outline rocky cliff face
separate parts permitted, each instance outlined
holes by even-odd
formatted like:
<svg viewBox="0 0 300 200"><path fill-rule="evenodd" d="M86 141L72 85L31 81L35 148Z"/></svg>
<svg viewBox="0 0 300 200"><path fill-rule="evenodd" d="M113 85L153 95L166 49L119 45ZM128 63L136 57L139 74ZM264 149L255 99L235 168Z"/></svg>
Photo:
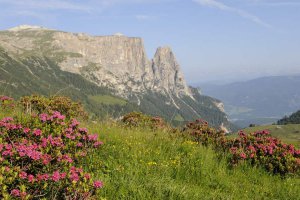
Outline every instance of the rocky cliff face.
<svg viewBox="0 0 300 200"><path fill-rule="evenodd" d="M145 92L150 90L166 94L171 93L177 95L187 95L192 96L182 74L179 66L171 49L167 47L158 49L153 60L149 60L145 51L142 38L132 38L121 35L107 36L100 36L94 37L82 34L74 35L74 34L58 32L54 34L54 46L64 51L78 54L81 57L69 57L60 64L63 70L82 74L87 78L103 86L107 86L114 90L119 94L126 97L135 93Z"/></svg>
<svg viewBox="0 0 300 200"><path fill-rule="evenodd" d="M185 95L192 96L190 90L187 85L182 72L170 47L161 47L159 48L158 48L152 61L152 66L154 77L154 88L164 88L165 92L170 92L179 96Z"/></svg>
<svg viewBox="0 0 300 200"><path fill-rule="evenodd" d="M117 95L136 103L151 114L162 114L168 117L188 120L199 117L209 116L207 110L213 109L213 112L219 113L222 119L227 120L225 115L221 109L211 99L203 97L197 92L193 91L188 87L174 54L170 47L161 47L157 49L153 59L148 58L145 51L142 38L128 37L121 34L117 34L112 36L92 36L84 34L77 34L51 30L42 27L32 26L20 26L9 30L0 32L0 44L11 57L21 62L25 60L30 60L34 63L38 61L32 60L32 56L38 57L44 59L49 59L57 65L61 70L80 75L99 86L103 86L112 90ZM50 66L40 66L46 68Z"/></svg>
<svg viewBox="0 0 300 200"><path fill-rule="evenodd" d="M186 95L192 96L177 62L172 50L168 47L162 47L158 48L153 60L148 59L145 50L142 38L128 37L118 34L111 36L91 36L84 34L76 34L58 31L48 30L42 27L24 25L19 27L13 28L0 36L0 41L9 49L16 53L21 54L40 49L40 52L46 52L48 56L52 56L56 57L64 53L64 59L58 60L59 66L65 71L81 74L90 80L101 86L105 86L111 88L118 94L127 97L136 93L142 93L148 90L159 92L166 95L172 94L178 96Z"/></svg>

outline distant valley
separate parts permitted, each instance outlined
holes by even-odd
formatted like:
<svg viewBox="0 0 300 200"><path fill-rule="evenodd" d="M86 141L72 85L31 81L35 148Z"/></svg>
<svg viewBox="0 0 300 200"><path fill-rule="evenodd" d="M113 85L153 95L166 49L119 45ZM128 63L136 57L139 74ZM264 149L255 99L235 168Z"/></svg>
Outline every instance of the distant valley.
<svg viewBox="0 0 300 200"><path fill-rule="evenodd" d="M226 112L229 116L231 120L241 127L248 126L250 123L255 124L267 124L275 122L279 119L286 115L288 115L300 109L300 75L293 76L273 76L254 79L249 81L232 83L223 85L203 84L199 86L201 89L202 94L212 96L224 102Z"/></svg>

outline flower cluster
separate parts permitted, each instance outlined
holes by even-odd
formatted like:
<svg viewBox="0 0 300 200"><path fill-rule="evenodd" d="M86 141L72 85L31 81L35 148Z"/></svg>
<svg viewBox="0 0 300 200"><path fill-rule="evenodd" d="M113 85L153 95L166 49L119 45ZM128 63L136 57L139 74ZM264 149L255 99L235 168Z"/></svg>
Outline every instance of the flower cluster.
<svg viewBox="0 0 300 200"><path fill-rule="evenodd" d="M15 103L13 98L6 96L0 96L0 109L10 109L15 107Z"/></svg>
<svg viewBox="0 0 300 200"><path fill-rule="evenodd" d="M89 134L87 129L79 127L79 122L75 119L68 119L58 111L51 114L43 113L39 115L28 116L21 118L17 118L7 117L0 120L0 199L18 198L25 199L37 199L41 197L52 199L63 199L67 198L74 199L84 199L95 194L96 190L104 185L101 181L93 181L92 176L88 173L84 172L80 166L82 162L82 158L94 149L100 147L103 143L99 141L96 134Z"/></svg>
<svg viewBox="0 0 300 200"><path fill-rule="evenodd" d="M217 145L223 141L224 141L225 137L224 138L225 135L223 131L218 131L211 127L209 125L207 121L200 119L195 120L197 121L187 123L183 129L183 133L187 133L193 137L195 141L196 141L204 145L207 145L212 144Z"/></svg>
<svg viewBox="0 0 300 200"><path fill-rule="evenodd" d="M278 173L283 175L289 173L298 173L300 170L300 150L298 150L292 145L285 144L278 139L270 136L270 133L266 130L264 130L249 134L245 134L243 131L239 132L239 137L235 139L229 140L226 143L226 147L228 148L231 155L230 160L233 165L239 164L238 163L243 160L246 160L250 162L254 165L260 165L264 167L269 171L274 173Z"/></svg>
<svg viewBox="0 0 300 200"><path fill-rule="evenodd" d="M283 175L291 173L297 175L300 171L300 150L298 150L292 145L285 144L278 139L270 136L270 133L266 130L255 132L256 133L247 134L241 131L238 138L232 139L227 138L222 131L218 131L210 127L206 121L200 119L193 122L188 123L183 130L183 133L191 135L195 141L204 145L211 145L220 153L229 153L229 160L231 165L234 166L245 161L249 162L253 165L261 166L273 173Z"/></svg>

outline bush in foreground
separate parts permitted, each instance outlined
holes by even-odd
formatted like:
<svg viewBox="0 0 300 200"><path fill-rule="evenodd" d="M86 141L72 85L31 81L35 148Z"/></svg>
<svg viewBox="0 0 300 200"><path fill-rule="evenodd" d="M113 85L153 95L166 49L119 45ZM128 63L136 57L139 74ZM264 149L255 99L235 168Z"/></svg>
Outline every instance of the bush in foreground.
<svg viewBox="0 0 300 200"><path fill-rule="evenodd" d="M94 195L97 189L102 187L102 182L93 180L91 174L84 172L80 165L83 158L95 148L101 147L102 143L97 138L98 134L89 134L87 128L79 128L79 122L75 119L68 119L59 112L53 110L52 114L43 113L29 116L27 115L17 118L7 117L0 120L0 199L7 199L15 198L26 199L86 199Z"/></svg>
<svg viewBox="0 0 300 200"><path fill-rule="evenodd" d="M79 117L83 119L87 119L89 115L85 112L83 107L81 103L77 102L73 102L69 97L57 96L53 96L49 98L43 96L33 95L31 96L26 96L21 98L20 101L21 106L26 113L51 113L55 111L57 111L63 114L68 118L77 118Z"/></svg>

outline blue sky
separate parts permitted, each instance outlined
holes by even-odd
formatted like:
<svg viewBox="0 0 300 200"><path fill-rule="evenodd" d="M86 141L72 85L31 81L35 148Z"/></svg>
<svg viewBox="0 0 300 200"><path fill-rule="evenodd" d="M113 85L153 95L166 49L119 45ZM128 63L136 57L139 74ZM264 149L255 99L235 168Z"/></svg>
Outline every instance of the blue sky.
<svg viewBox="0 0 300 200"><path fill-rule="evenodd" d="M0 29L2 30L22 24L39 25L56 29L74 32L84 32L94 35L108 35L120 32L128 36L138 36L144 39L148 57L152 58L157 47L166 45L171 46L184 72L188 82L202 82L216 80L221 81L242 80L261 76L300 73L300 0L0 0Z"/></svg>

